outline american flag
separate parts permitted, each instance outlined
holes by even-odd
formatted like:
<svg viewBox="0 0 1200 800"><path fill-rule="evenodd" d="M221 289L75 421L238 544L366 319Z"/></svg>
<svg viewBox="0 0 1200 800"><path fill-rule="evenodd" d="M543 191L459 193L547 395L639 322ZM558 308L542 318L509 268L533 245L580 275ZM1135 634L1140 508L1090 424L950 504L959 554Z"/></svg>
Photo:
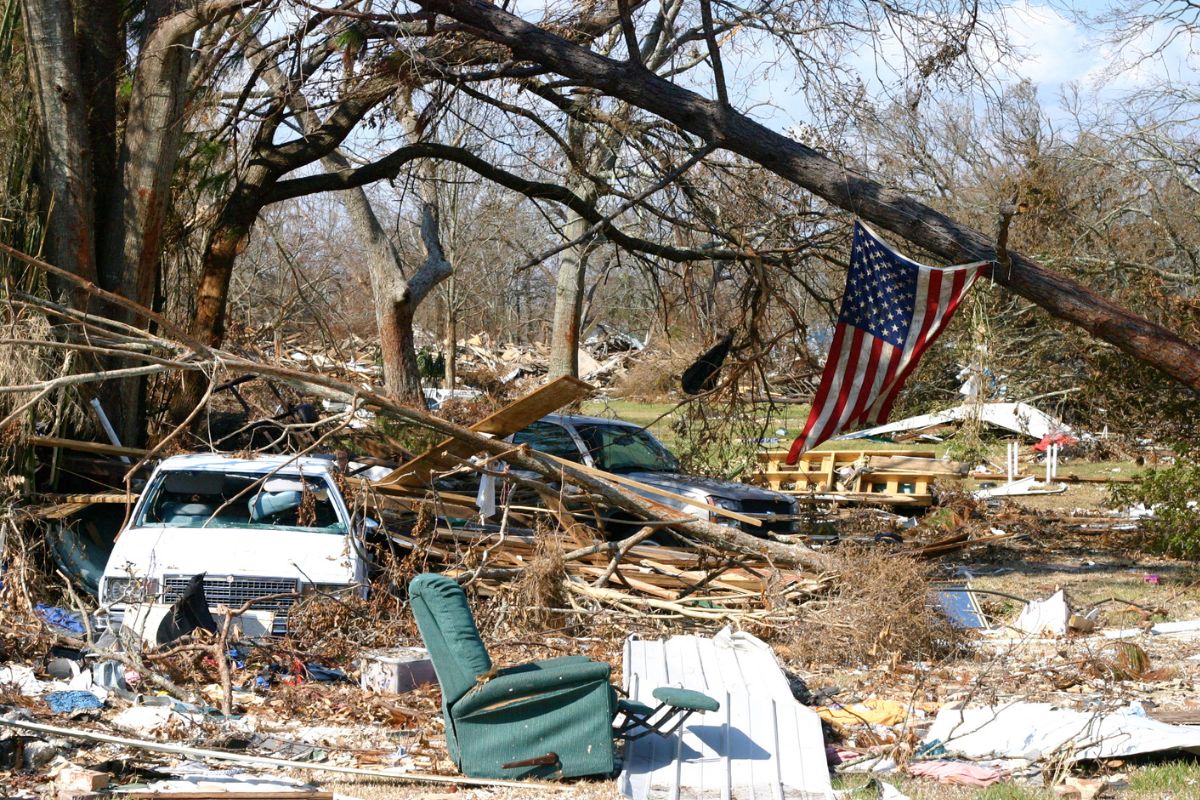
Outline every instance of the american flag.
<svg viewBox="0 0 1200 800"><path fill-rule="evenodd" d="M989 262L942 268L920 265L894 252L861 222L855 222L851 262L840 314L818 391L805 427L790 449L786 463L795 464L800 455L855 423L877 425L886 421L896 397L921 356L947 325L964 295Z"/></svg>

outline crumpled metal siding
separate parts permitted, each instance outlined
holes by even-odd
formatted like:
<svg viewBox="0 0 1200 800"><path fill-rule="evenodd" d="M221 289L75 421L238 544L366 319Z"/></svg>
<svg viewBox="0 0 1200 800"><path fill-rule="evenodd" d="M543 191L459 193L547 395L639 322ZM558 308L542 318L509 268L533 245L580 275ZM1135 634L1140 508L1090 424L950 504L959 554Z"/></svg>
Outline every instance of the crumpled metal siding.
<svg viewBox="0 0 1200 800"><path fill-rule="evenodd" d="M626 744L618 787L624 795L640 800L663 798L697 800L829 800L833 797L819 718L813 711L796 702L769 646L752 636L725 630L715 637L679 636L666 640L644 641L632 636L626 641L624 656L624 685L630 697L653 707L658 705L651 693L659 686L677 686L704 692L721 702L719 711L693 715L681 730L665 738L653 734Z"/></svg>

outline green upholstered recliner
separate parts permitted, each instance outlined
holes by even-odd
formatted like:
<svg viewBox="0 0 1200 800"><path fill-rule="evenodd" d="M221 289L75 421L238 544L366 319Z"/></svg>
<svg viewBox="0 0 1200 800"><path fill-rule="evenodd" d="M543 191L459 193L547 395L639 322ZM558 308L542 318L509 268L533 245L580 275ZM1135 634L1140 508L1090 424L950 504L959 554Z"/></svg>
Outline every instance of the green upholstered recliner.
<svg viewBox="0 0 1200 800"><path fill-rule="evenodd" d="M679 727L692 712L718 710L718 702L696 691L667 687L654 690L657 708L619 699L609 681L611 665L581 656L568 656L495 670L479 634L464 592L456 582L442 575L424 574L412 579L409 592L413 613L441 685L447 744L452 760L465 775L484 778L563 777L612 774L614 770L614 737L632 739L653 733L663 735ZM615 730L613 724L619 712L623 720Z"/></svg>
<svg viewBox="0 0 1200 800"><path fill-rule="evenodd" d="M610 665L580 656L568 656L495 671L478 632L465 595L456 582L442 575L422 574L409 584L412 609L441 685L447 744L451 758L464 774L476 777L567 777L613 773L614 767L613 719L617 711L616 693L609 683ZM552 753L558 757L553 762L504 767L515 762L543 760Z"/></svg>

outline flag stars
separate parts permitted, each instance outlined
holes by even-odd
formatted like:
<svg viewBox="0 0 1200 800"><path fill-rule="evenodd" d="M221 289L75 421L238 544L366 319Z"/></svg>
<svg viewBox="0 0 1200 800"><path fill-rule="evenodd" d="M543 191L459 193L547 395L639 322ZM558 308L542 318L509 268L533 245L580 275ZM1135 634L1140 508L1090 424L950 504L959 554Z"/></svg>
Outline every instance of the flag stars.
<svg viewBox="0 0 1200 800"><path fill-rule="evenodd" d="M880 243L868 238L864 231L856 228L855 238L851 249L851 264L840 320L897 346L903 346L913 314L917 274L916 267Z"/></svg>

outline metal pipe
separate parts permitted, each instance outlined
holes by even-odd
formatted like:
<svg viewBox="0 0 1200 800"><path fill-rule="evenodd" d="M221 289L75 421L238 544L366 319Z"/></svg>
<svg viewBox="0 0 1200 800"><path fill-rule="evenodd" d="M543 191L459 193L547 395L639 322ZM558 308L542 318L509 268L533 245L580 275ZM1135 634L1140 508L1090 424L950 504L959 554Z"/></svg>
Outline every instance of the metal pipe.
<svg viewBox="0 0 1200 800"><path fill-rule="evenodd" d="M105 412L98 398L91 398L90 403L98 417L102 427L113 446L118 447L124 447ZM131 463L130 457L124 456L120 456L121 461L126 464Z"/></svg>
<svg viewBox="0 0 1200 800"><path fill-rule="evenodd" d="M500 786L521 789L561 790L568 788L561 785L536 782L422 774L321 764L199 748L182 745L147 741L115 736L99 732L59 727L10 718L0 717L0 726L63 737L102 742L148 751L234 762L258 766L330 772L421 783L485 786Z"/></svg>

